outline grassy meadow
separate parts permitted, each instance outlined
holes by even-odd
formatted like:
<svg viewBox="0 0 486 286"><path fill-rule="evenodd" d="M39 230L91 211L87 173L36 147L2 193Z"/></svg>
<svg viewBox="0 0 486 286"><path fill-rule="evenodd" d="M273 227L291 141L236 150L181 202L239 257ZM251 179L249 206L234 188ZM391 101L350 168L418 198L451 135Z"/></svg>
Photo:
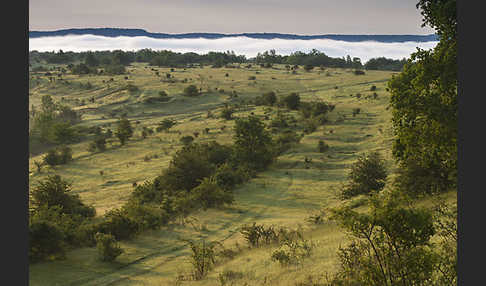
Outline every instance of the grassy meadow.
<svg viewBox="0 0 486 286"><path fill-rule="evenodd" d="M327 272L335 272L338 246L347 244L348 236L330 220L318 225L307 222L307 218L325 208L347 203L365 211L367 207L361 196L344 202L338 196L340 186L346 182L350 167L360 155L370 151L379 151L386 160L391 181L395 167L391 152L392 141L391 112L388 107L389 95L385 85L395 72L381 71L368 71L363 75L355 75L351 69L326 68L323 72L317 68L307 73L301 66L295 75L287 71L283 65L276 65L272 68L251 67L229 68L163 68L137 63L128 67L129 75L88 75L82 76L67 74L51 83L45 75L31 73L29 104L38 108L42 95L51 95L54 101L67 105L83 115L80 125L114 129L119 116L125 113L134 128L134 136L122 147L115 136L108 140L106 152L88 152L89 140L70 145L73 151L73 160L67 164L53 167L44 166L39 174L34 163L42 160L45 150L31 150L29 162L29 182L31 186L54 173L72 182L73 192L79 194L82 201L95 207L98 216L125 203L135 183L140 184L157 176L168 166L173 154L183 146L179 138L199 132L194 142L206 142L214 140L222 144L232 144L234 120L221 119L219 115L225 104L238 103L273 90L278 96L298 92L302 101L322 100L337 106L328 116L329 121L314 132L304 136L298 145L279 156L271 167L235 190L235 202L231 207L194 212L183 222L175 222L159 229L145 232L131 240L119 242L125 252L112 263L98 261L96 248L80 248L68 252L65 260L37 263L29 266L30 285L221 285L218 276L225 271L241 272L228 285L289 285L318 279ZM297 266L283 267L270 259L273 246L249 249L239 230L244 225L253 223L302 228L307 238L312 240L315 246L312 256ZM204 280L187 281L192 266L189 261L190 250L182 239L201 239L223 242L224 247L239 252L234 258L220 261ZM268 124L278 111L278 107L258 106L243 104L232 116L245 117L251 113L268 119L263 121ZM167 132L157 132L144 139L141 135L143 127L155 128L159 122L167 118L174 119L178 123ZM195 97L182 96L184 88L191 84L202 88L202 95ZM145 103L146 97L157 96L159 91L165 91L170 99L166 102ZM324 153L318 152L317 145L321 139L331 147ZM123 89L128 83L137 86L139 90L133 92ZM299 118L298 112L280 108L284 112ZM454 193L445 195L448 200L456 200ZM354 108L360 108L360 114L353 115ZM168 82L167 73L172 75L173 82ZM213 114L214 118L207 118L208 110ZM372 85L377 86L375 91L369 91ZM84 87L89 81L91 88ZM237 97L231 96L235 90Z"/></svg>

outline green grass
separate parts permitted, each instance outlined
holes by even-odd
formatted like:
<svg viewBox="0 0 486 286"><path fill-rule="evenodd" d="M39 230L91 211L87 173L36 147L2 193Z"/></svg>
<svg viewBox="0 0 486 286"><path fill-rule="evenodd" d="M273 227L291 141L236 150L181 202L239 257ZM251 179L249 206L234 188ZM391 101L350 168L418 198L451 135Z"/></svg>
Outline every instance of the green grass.
<svg viewBox="0 0 486 286"><path fill-rule="evenodd" d="M73 190L88 204L95 205L98 216L125 203L132 189L132 184L152 179L168 166L171 157L182 145L179 141L180 137L200 132L195 142L214 140L224 144L232 144L233 122L217 118L224 104L254 97L272 89L278 96L298 92L304 101L323 100L337 105L329 117L330 121L302 139L300 144L281 155L269 169L235 190L235 204L229 208L201 211L190 215L193 223L179 224L175 223L161 229L146 232L132 240L120 242L125 252L113 263L104 263L96 260L96 248L84 248L68 251L66 260L29 265L30 285L179 285L219 285L218 275L225 270L242 271L243 278L233 281L238 285L263 285L294 285L296 281L304 281L310 275L315 277L336 270L336 250L347 241L346 235L332 221L316 226L310 225L304 220L317 210L342 204L338 197L339 188L346 180L351 165L360 154L374 150L382 153L391 171L395 168L391 153L390 111L387 110L389 95L385 90L387 80L391 78L392 72L368 71L363 76L356 76L349 70L339 69L305 72L300 68L297 75L289 74L282 65L272 69L256 68L208 68L177 69L172 73L178 81L187 78L187 83L173 83L161 82L170 68L159 68L160 78L142 63L130 67L129 81L122 76L64 76L64 81L91 83L94 89L89 90L67 87L59 82L41 84L32 89L29 103L38 106L42 95L49 94L57 101L63 101L83 113L83 125L115 129L116 119L109 115L112 111L125 112L135 128L135 135L122 148L113 137L105 152L93 154L87 151L89 141L73 144L74 160L69 164L52 168L44 166L41 174L37 173L33 162L42 158L43 154L30 156L29 165L30 186L54 172L73 182ZM295 228L300 225L304 228L306 236L317 243L313 256L299 266L284 268L270 259L272 247L249 250L238 230L241 226L254 222ZM189 250L181 239L194 239L221 240L225 247L236 249L237 243L242 250L234 259L217 265L203 281L176 281L176 276L190 273ZM140 134L143 126L154 127L166 117L178 122L168 133L156 133L143 140ZM161 90L166 91L171 99L167 102L150 104L140 102L144 96L157 94ZM190 84L200 85L203 77L203 95L192 99L182 96L183 89ZM265 108L250 106L247 110L240 110L234 113L235 117L247 116L252 112L262 116ZM141 91L132 94L120 89L129 82L137 86ZM377 86L378 99L365 99L372 84ZM331 148L324 153L318 153L317 146L319 140L324 140ZM353 118L352 109L360 107L362 112ZM237 90L238 98L230 98L229 92ZM86 105L78 106L75 99L85 100ZM205 118L210 109L216 118ZM306 169L305 157L313 159ZM224 94L214 91L215 87L225 90ZM144 162L144 156L158 156ZM203 134L204 128L210 128L210 134ZM248 80L249 75L256 75L256 80ZM95 103L88 103L90 97L95 97ZM349 94L361 93L360 99ZM289 113L299 118L296 110ZM273 108L271 115L275 115L277 108ZM225 124L226 130L219 130Z"/></svg>

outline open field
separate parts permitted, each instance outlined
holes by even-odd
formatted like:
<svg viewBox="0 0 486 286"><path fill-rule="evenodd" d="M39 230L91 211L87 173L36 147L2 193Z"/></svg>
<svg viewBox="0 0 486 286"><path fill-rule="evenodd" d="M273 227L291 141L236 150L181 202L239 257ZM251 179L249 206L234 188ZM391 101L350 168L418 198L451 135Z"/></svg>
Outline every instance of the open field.
<svg viewBox="0 0 486 286"><path fill-rule="evenodd" d="M346 234L330 221L317 226L307 223L306 218L323 208L339 205L343 203L338 196L339 187L346 181L350 166L360 154L371 151L379 151L386 160L391 180L395 167L391 153L392 136L386 84L394 72L366 71L366 75L354 75L351 70L329 68L324 71L314 70L306 73L301 67L296 74L290 74L282 65L271 68L177 68L172 72L167 68L148 67L144 64L135 64L128 68L131 74L114 76L103 75L91 76L66 75L54 82L40 79L38 84L31 84L29 99L31 105L39 107L41 95L51 95L55 101L69 105L83 114L81 125L115 129L117 118L125 112L135 129L134 136L122 147L115 138L111 138L104 153L87 152L89 141L73 144L73 161L68 164L55 167L43 167L42 173L37 173L34 161L40 161L44 154L31 154L29 162L29 176L31 185L51 174L58 174L72 182L72 187L85 203L93 205L100 217L109 209L120 207L127 199L133 188L132 184L155 178L167 166L173 154L182 147L179 138L199 132L195 142L205 142L213 140L226 145L232 142L234 121L217 118L225 103L236 103L274 90L278 96L298 92L303 101L321 100L337 105L329 115L329 122L303 137L300 144L281 155L269 169L235 190L235 203L230 207L192 213L185 224L174 223L160 229L146 232L129 241L120 242L125 252L112 264L97 261L96 248L81 248L68 252L66 260L34 264L29 267L31 285L219 285L218 275L226 270L242 272L244 276L233 281L235 285L291 285L312 276L316 279L325 273L334 271L338 247L347 241ZM254 223L303 228L307 237L317 244L314 253L301 265L284 268L270 259L272 247L249 249L239 231L242 225ZM189 250L182 239L220 240L226 248L242 249L234 259L220 262L202 281L177 281L178 275L187 276L191 268L188 258ZM243 117L253 113L261 116L268 115L268 124L279 108L241 104L234 117ZM166 117L178 122L168 133L154 133L143 140L141 133L143 127L155 128ZM183 90L189 83L202 87L203 95L194 98L181 95ZM167 102L145 103L144 99L163 90L171 97ZM331 148L320 154L317 149L318 140L324 140ZM140 89L131 93L123 87L129 82ZM166 73L171 73L176 82L166 82ZM371 85L376 85L377 99L372 98ZM360 108L361 112L353 117L353 108ZM284 111L299 118L298 111ZM90 89L83 88L78 83L93 85ZM455 194L447 194L447 200L455 200ZM215 118L206 118L209 110L214 114ZM351 202L364 209L356 198ZM313 160L310 164L303 161L305 157ZM203 133L204 128L211 128L208 134ZM257 80L248 80L249 76L255 76ZM229 96L235 90L238 97Z"/></svg>

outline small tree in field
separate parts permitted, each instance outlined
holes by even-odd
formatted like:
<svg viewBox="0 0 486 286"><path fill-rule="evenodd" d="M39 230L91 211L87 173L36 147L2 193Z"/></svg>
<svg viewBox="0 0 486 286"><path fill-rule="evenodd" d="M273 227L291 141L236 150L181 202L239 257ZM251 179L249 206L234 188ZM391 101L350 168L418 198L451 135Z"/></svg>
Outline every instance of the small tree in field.
<svg viewBox="0 0 486 286"><path fill-rule="evenodd" d="M99 232L95 234L96 243L97 247L99 256L102 261L112 261L116 259L116 257L117 257L123 253L123 249L121 249L113 235L109 234L99 233Z"/></svg>
<svg viewBox="0 0 486 286"><path fill-rule="evenodd" d="M119 120L117 124L118 125L117 128L116 135L122 145L124 145L127 140L131 137L133 136L133 130L128 119L124 118L123 118Z"/></svg>
<svg viewBox="0 0 486 286"><path fill-rule="evenodd" d="M199 91L197 87L194 85L191 85L187 86L184 90L184 95L187 96L195 96L199 95Z"/></svg>
<svg viewBox="0 0 486 286"><path fill-rule="evenodd" d="M387 173L384 160L381 157L378 152L373 152L359 157L357 162L351 167L351 171L349 174L349 183L342 191L343 198L349 198L361 194L368 194L381 191L385 185L385 181L387 177Z"/></svg>

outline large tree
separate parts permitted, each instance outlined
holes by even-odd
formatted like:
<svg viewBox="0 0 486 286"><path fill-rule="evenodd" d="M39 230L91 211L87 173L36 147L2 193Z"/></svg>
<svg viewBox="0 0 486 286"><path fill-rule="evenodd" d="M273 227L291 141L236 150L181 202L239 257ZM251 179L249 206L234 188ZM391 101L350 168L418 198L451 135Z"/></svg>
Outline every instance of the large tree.
<svg viewBox="0 0 486 286"><path fill-rule="evenodd" d="M402 189L416 189L415 193L431 193L445 191L456 186L457 176L457 60L457 32L456 0L420 0L417 5L424 17L423 26L428 25L435 29L439 37L439 42L433 50L420 50L413 53L401 73L393 78L389 83L391 94L391 105L393 109L393 125L396 137L393 148L394 155L401 165L401 174L398 181ZM419 186L414 182L420 182Z"/></svg>

